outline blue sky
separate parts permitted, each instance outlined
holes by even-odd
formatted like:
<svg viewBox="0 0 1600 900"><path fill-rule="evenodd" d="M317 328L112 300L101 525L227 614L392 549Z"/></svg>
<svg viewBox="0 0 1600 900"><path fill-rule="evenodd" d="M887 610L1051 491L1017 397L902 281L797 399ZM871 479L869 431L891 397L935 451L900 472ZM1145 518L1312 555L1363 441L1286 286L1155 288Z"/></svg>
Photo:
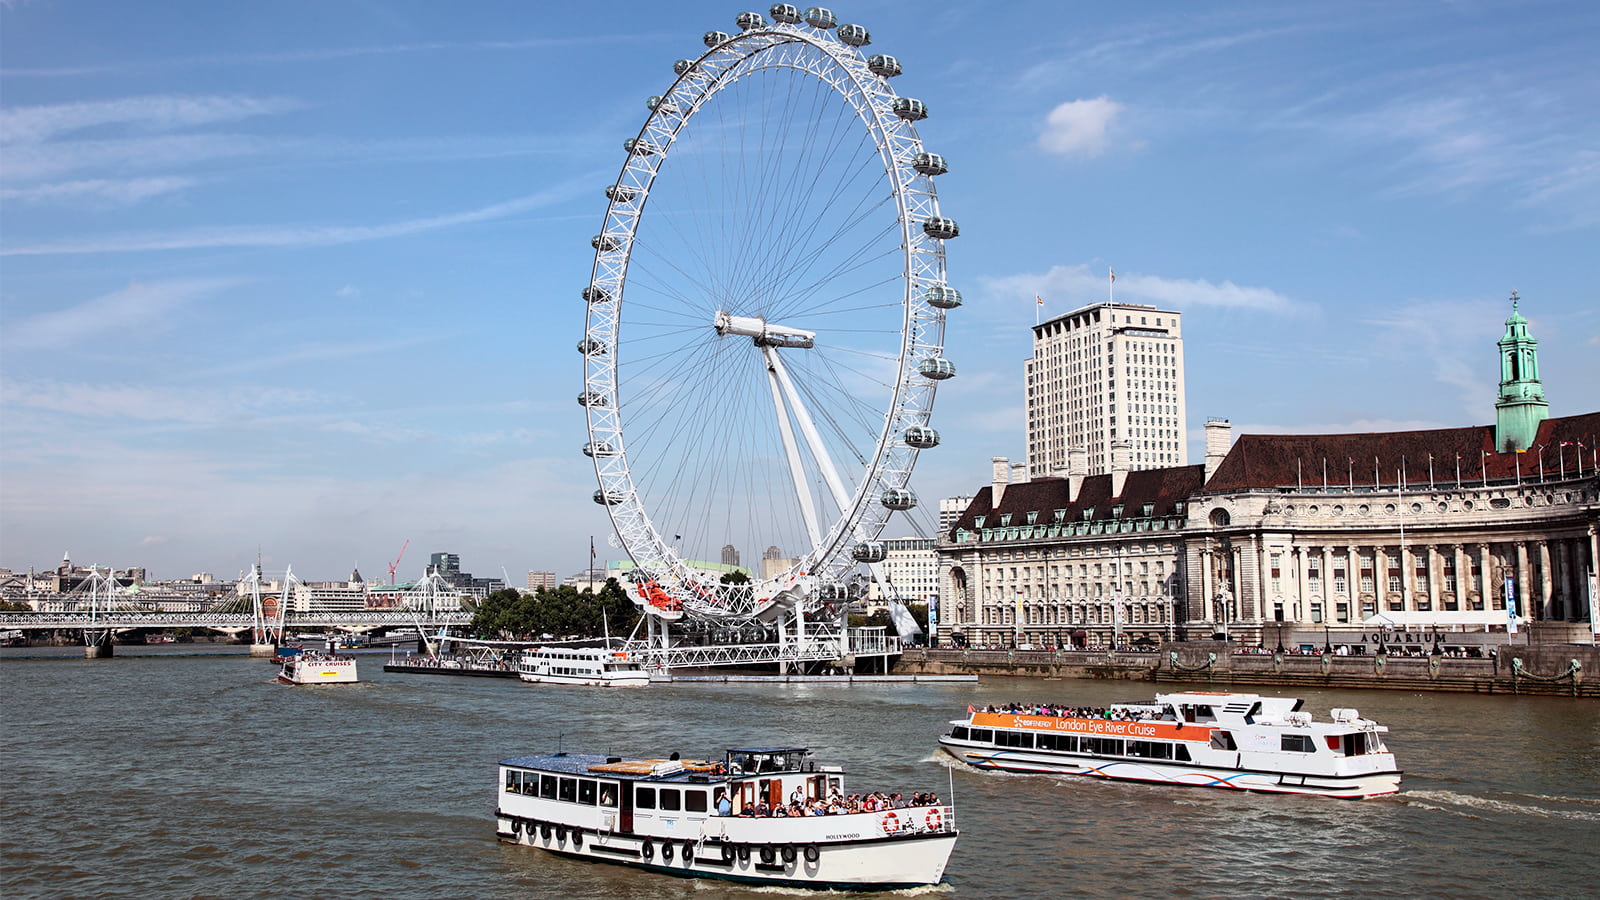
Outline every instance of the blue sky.
<svg viewBox="0 0 1600 900"><path fill-rule="evenodd" d="M607 518L595 504L580 407L582 302L604 199L650 96L670 86L672 60L700 53L702 31L731 30L740 6L709 2L580 4L390 2L160 3L7 0L0 4L0 565L51 567L60 559L147 567L155 578L237 574L257 553L308 578L340 578L356 563L372 579L409 539L401 576L415 576L431 550L452 550L478 575L583 567L591 533L606 557ZM946 443L921 457L913 483L927 501L985 484L991 455L1023 456L1023 376L1038 293L1052 315L1104 297L1106 267L1116 267L1118 300L1172 305L1185 313L1191 460L1199 460L1203 420L1226 416L1239 432L1328 432L1459 426L1492 422L1498 336L1515 288L1531 321L1553 416L1593 411L1600 393L1600 7L1585 2L1095 4L855 2L833 8L906 66L895 88L930 105L920 135L952 164L939 183L941 206L963 229L949 247L949 277L969 302L951 318L946 350L961 374L941 387L934 420Z"/></svg>

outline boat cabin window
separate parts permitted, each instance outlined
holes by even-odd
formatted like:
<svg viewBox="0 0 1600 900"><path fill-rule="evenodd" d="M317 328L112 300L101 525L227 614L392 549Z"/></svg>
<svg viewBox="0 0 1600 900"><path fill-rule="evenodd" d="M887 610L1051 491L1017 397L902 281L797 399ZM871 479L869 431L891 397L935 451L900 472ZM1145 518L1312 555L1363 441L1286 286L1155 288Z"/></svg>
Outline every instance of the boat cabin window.
<svg viewBox="0 0 1600 900"><path fill-rule="evenodd" d="M1301 734L1283 734L1281 738L1281 749L1286 752L1315 753L1315 746L1310 736Z"/></svg>
<svg viewBox="0 0 1600 900"><path fill-rule="evenodd" d="M976 742L989 743L993 743L993 732L989 729L979 729L975 728L971 730L971 739Z"/></svg>
<svg viewBox="0 0 1600 900"><path fill-rule="evenodd" d="M1123 739L1087 737L1082 739L1085 752L1101 755L1124 755L1124 743Z"/></svg>
<svg viewBox="0 0 1600 900"><path fill-rule="evenodd" d="M1183 720L1188 723L1205 722L1212 722L1216 721L1215 713L1210 705L1201 704L1192 706L1188 705L1183 706Z"/></svg>
<svg viewBox="0 0 1600 900"><path fill-rule="evenodd" d="M684 793L684 810L691 812L707 812L707 795L705 791L701 790L686 790Z"/></svg>
<svg viewBox="0 0 1600 900"><path fill-rule="evenodd" d="M1221 730L1216 730L1211 733L1210 743L1211 749L1226 750L1230 751L1238 749L1230 732Z"/></svg>
<svg viewBox="0 0 1600 900"><path fill-rule="evenodd" d="M593 806L596 805L597 791L597 782L591 779L579 779L577 801L581 804Z"/></svg>
<svg viewBox="0 0 1600 900"><path fill-rule="evenodd" d="M1187 746L1181 743L1174 746L1175 755L1174 758L1178 761L1189 762L1191 759Z"/></svg>
<svg viewBox="0 0 1600 900"><path fill-rule="evenodd" d="M1020 748L1032 748L1034 743L1032 733L1002 730L996 730L996 741L997 746Z"/></svg>
<svg viewBox="0 0 1600 900"><path fill-rule="evenodd" d="M1347 756L1363 755L1369 753L1380 752L1376 735L1370 735L1366 733L1356 733L1340 736L1328 736L1327 740L1331 749L1338 751L1342 749L1343 754Z"/></svg>
<svg viewBox="0 0 1600 900"><path fill-rule="evenodd" d="M574 802L576 798L577 778L563 777L559 779L558 800L569 802Z"/></svg>
<svg viewBox="0 0 1600 900"><path fill-rule="evenodd" d="M968 729L964 726L955 726L952 732L952 738L959 740L964 740L968 739Z"/></svg>
<svg viewBox="0 0 1600 900"><path fill-rule="evenodd" d="M678 789L670 788L661 788L658 795L659 805L659 809L666 811L678 811L681 807L681 797Z"/></svg>
<svg viewBox="0 0 1600 900"><path fill-rule="evenodd" d="M635 794L635 807L639 809L656 809L656 789L652 787L637 787Z"/></svg>
<svg viewBox="0 0 1600 900"><path fill-rule="evenodd" d="M616 808L618 793L616 783L604 782L599 785L599 805L604 807Z"/></svg>
<svg viewBox="0 0 1600 900"><path fill-rule="evenodd" d="M543 775L540 781L540 789L539 794L541 798L553 800L557 798L559 780L557 776L549 775Z"/></svg>
<svg viewBox="0 0 1600 900"><path fill-rule="evenodd" d="M1126 746L1126 754L1129 756L1152 759L1173 759L1173 744L1166 742L1129 740Z"/></svg>
<svg viewBox="0 0 1600 900"><path fill-rule="evenodd" d="M1079 752L1078 738L1073 735L1060 734L1056 735L1048 734L1039 734L1034 736L1037 749L1052 750L1063 752Z"/></svg>
<svg viewBox="0 0 1600 900"><path fill-rule="evenodd" d="M517 770L507 769L505 775L505 791L512 793L522 793L522 773Z"/></svg>

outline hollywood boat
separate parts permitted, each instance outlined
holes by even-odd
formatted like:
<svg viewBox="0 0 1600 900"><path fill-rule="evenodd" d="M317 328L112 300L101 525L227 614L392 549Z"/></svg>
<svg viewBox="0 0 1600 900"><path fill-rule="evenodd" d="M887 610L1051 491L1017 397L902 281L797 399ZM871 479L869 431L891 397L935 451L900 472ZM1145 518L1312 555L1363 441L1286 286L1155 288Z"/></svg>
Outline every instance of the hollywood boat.
<svg viewBox="0 0 1600 900"><path fill-rule="evenodd" d="M516 671L523 682L599 686L644 686L649 684L649 675L637 660L624 651L601 647L546 646L526 649L520 656Z"/></svg>
<svg viewBox="0 0 1600 900"><path fill-rule="evenodd" d="M300 652L283 658L282 666L276 679L282 683L299 685L312 684L338 684L359 682L355 658L335 656L328 654Z"/></svg>
<svg viewBox="0 0 1600 900"><path fill-rule="evenodd" d="M559 753L517 757L500 762L496 832L501 840L576 858L627 865L685 877L704 877L773 885L842 890L877 890L937 884L941 879L957 838L953 806L943 805L910 806L879 811L790 817L753 817L740 814L762 802L778 804L798 790L806 799L844 794L844 774L839 767L817 765L811 752L803 748L729 749L721 763ZM724 795L730 800L730 815L717 814Z"/></svg>
<svg viewBox="0 0 1600 900"><path fill-rule="evenodd" d="M1111 718L1058 715L1063 709L1045 707L1022 713L969 710L968 718L955 721L939 742L946 752L977 768L1019 773L1068 774L1109 779L1357 799L1398 793L1402 775L1382 737L1389 729L1361 717L1356 709L1332 709L1330 722L1317 722L1301 710L1303 700L1224 692L1159 693L1151 702L1114 704L1102 712Z"/></svg>

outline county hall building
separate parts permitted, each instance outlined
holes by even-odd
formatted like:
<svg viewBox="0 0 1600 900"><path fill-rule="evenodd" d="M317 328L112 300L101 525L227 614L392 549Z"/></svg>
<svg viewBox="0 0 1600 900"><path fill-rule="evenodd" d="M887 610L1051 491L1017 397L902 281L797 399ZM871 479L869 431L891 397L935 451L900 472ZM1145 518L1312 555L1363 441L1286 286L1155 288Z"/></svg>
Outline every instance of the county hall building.
<svg viewBox="0 0 1600 900"><path fill-rule="evenodd" d="M1600 523L1600 412L1550 419L1527 320L1514 309L1500 343L1501 378L1494 425L1416 431L1326 435L1232 435L1228 422L1207 421L1204 465L1138 469L1124 437L1110 441L1108 473L1089 474L1086 450L1069 448L1065 474L1013 483L1009 461L996 458L994 477L940 536L941 594L939 633L972 646L1100 647L1221 636L1254 645L1370 650L1384 644L1442 645L1467 652L1513 640L1592 642Z"/></svg>

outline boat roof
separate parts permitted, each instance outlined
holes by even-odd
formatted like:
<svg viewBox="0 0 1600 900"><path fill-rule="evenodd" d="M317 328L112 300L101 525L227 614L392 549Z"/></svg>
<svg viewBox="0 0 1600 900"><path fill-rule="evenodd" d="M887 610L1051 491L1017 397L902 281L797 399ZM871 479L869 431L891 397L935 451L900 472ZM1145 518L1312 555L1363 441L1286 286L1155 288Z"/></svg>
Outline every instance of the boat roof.
<svg viewBox="0 0 1600 900"><path fill-rule="evenodd" d="M704 783L714 774L720 778L724 760L652 758L640 758L578 753L545 753L502 759L500 765L564 774L597 776L676 783ZM776 760L782 755L795 754L787 759L796 762L809 756L809 749L796 747L760 747L756 748L732 748L727 751L728 756L763 757ZM765 775L799 771L798 766L786 766L759 773ZM755 770L744 774L755 775Z"/></svg>

